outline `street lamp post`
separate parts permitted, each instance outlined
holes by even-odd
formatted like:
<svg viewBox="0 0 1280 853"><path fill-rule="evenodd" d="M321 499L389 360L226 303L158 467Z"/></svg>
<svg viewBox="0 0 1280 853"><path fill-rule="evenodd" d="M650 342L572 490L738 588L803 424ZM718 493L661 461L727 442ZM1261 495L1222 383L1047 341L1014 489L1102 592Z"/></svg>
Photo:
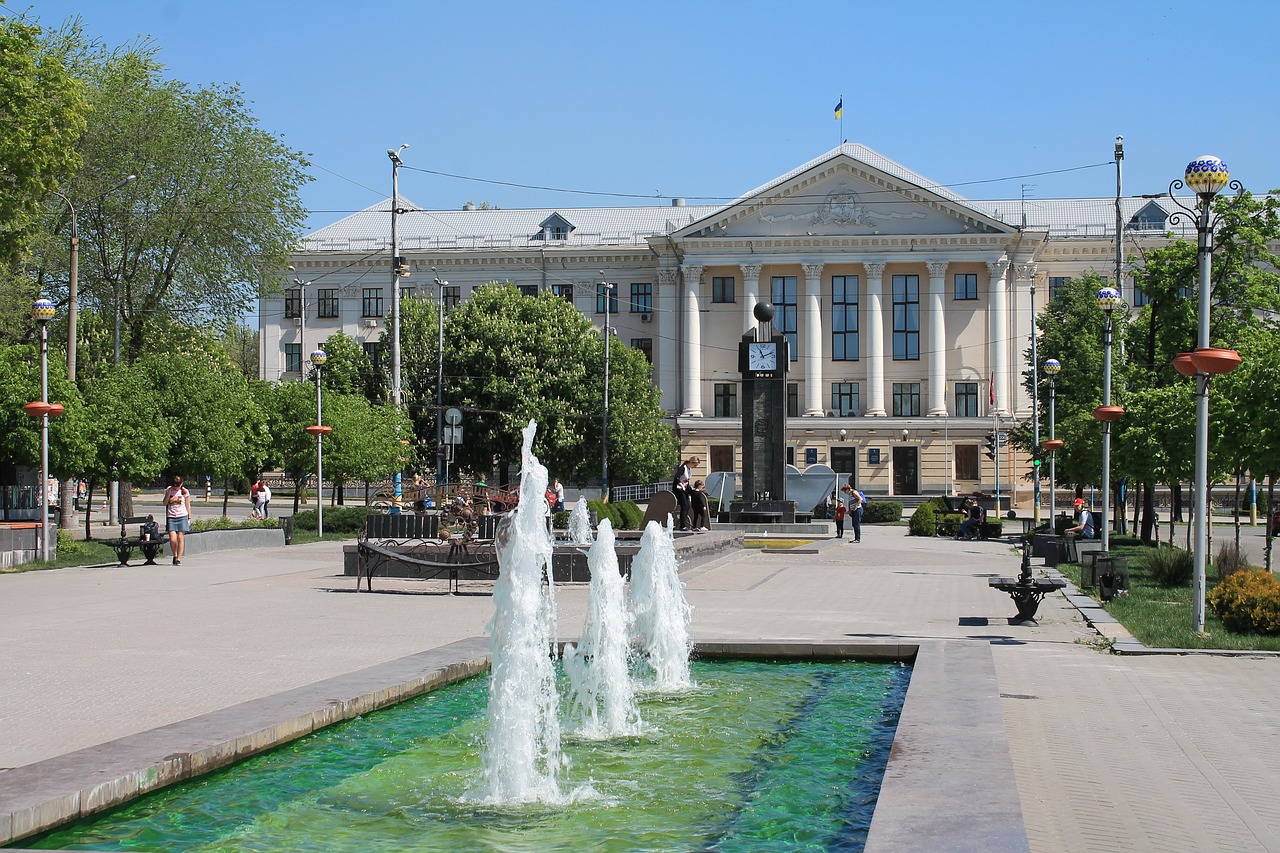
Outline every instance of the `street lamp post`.
<svg viewBox="0 0 1280 853"><path fill-rule="evenodd" d="M49 429L50 407L48 400L48 322L56 315L56 309L51 300L41 298L33 304L33 316L40 328L41 392L39 407L29 406L28 413L37 413L41 420L41 476L38 494L38 504L41 515L41 560L47 562L50 558L49 538L50 534L48 489L49 469Z"/></svg>
<svg viewBox="0 0 1280 853"><path fill-rule="evenodd" d="M1216 156L1204 155L1189 163L1184 172L1185 185L1197 194L1197 205L1195 210L1173 200L1195 218L1198 240L1198 332L1196 349L1175 359L1175 368L1184 375L1194 375L1196 380L1196 412L1194 476L1193 561L1193 631L1203 633L1205 618L1205 594L1210 510L1208 499L1209 386L1213 375L1232 371L1241 361L1237 352L1210 347L1210 320L1212 237L1217 221L1212 212L1213 199L1227 185L1239 192L1244 188L1240 183L1231 179L1226 164ZM1170 184L1170 197L1184 182L1176 180ZM1175 223L1180 215L1176 212L1169 218Z"/></svg>
<svg viewBox="0 0 1280 853"><path fill-rule="evenodd" d="M433 266L432 271L437 289L438 333L437 394L437 471L444 471L443 489L439 489L442 500L448 485L448 456L445 450L443 418L444 411L443 402L443 359L444 337L443 327L444 309L444 289L450 283L439 278ZM437 487L441 485L439 476L437 476Z"/></svg>
<svg viewBox="0 0 1280 853"><path fill-rule="evenodd" d="M1039 399L1039 385L1038 378L1034 373L1038 364L1038 349L1037 345L1035 300L1036 290L1034 277L1029 286L1031 329L1031 368L1033 372L1032 400L1033 443L1037 448L1040 444ZM1038 455L1033 455L1033 521L1035 528L1041 524L1041 472Z"/></svg>
<svg viewBox="0 0 1280 853"><path fill-rule="evenodd" d="M616 284L601 280L601 291L604 297L604 363L602 429L602 500L607 502L609 498L608 459L609 397L610 369L610 341L611 337L610 320L611 296ZM605 274L601 271L602 279Z"/></svg>
<svg viewBox="0 0 1280 853"><path fill-rule="evenodd" d="M322 368L327 360L327 355L323 350L317 349L310 354L310 360L314 368L316 385L316 404L317 412L316 425L307 427L306 431L310 434L315 435L317 442L317 535L323 537L323 437L332 432L332 428L322 424L322 409L321 380Z"/></svg>
<svg viewBox="0 0 1280 853"><path fill-rule="evenodd" d="M402 402L400 322L400 279L409 275L408 263L399 255L397 224L400 212L398 190L398 170L404 163L398 154L408 147L407 142L396 149L388 149L387 153L392 165L391 246L391 290L392 402L398 409ZM402 490L402 471L398 468L393 475L393 498L391 512L396 515L401 510Z"/></svg>
<svg viewBox="0 0 1280 853"><path fill-rule="evenodd" d="M1056 510L1056 453L1063 446L1062 442L1056 439L1055 430L1056 376L1061 370L1061 363L1056 359L1051 358L1044 361L1043 370L1049 381L1049 416L1048 427L1049 439L1041 443L1041 448L1050 452L1050 501L1049 516L1051 524Z"/></svg>
<svg viewBox="0 0 1280 853"><path fill-rule="evenodd" d="M1100 526L1100 536L1103 552L1109 551L1109 536L1111 523L1110 508L1110 484L1111 428L1113 422L1123 415L1125 409L1111 404L1113 313L1115 309L1124 305L1119 290L1106 286L1096 293L1096 303L1105 313L1103 399L1102 404L1093 411L1093 417L1103 424L1102 469L1102 522Z"/></svg>

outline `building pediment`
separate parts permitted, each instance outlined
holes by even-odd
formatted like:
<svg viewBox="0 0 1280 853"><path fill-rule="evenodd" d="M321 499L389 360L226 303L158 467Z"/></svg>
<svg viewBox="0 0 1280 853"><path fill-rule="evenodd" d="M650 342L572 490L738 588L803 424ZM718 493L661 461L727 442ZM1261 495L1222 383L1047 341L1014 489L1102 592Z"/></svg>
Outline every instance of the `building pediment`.
<svg viewBox="0 0 1280 853"><path fill-rule="evenodd" d="M971 206L966 200L862 146L846 144L799 169L749 193L672 235L676 239L718 238L904 235L1012 234L1016 229Z"/></svg>

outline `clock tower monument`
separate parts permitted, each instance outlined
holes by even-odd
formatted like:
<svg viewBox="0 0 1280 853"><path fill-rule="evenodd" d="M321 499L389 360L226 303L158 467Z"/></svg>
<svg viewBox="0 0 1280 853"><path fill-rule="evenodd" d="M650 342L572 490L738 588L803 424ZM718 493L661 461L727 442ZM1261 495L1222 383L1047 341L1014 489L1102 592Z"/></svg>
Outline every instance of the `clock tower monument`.
<svg viewBox="0 0 1280 853"><path fill-rule="evenodd" d="M795 519L795 503L786 499L786 376L790 362L789 341L784 335L773 334L765 340L753 330L744 334L739 346L739 368L742 378L742 499L730 504L730 520L734 522L776 522L793 523ZM754 309L754 317L762 323L772 320L775 308L771 305L759 302Z"/></svg>

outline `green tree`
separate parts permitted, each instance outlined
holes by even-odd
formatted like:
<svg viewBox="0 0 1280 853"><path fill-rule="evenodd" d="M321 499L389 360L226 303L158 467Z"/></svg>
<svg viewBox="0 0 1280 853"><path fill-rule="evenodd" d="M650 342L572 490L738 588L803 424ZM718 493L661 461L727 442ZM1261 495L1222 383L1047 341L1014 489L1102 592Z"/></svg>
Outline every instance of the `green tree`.
<svg viewBox="0 0 1280 853"><path fill-rule="evenodd" d="M326 394L324 401L324 421L333 427L333 432L324 442L324 461L326 476L336 485L334 499L343 503L342 491L346 484L356 480L376 480L404 467L409 447L404 443L412 433L408 418L391 406L372 405L363 396L356 394Z"/></svg>
<svg viewBox="0 0 1280 853"><path fill-rule="evenodd" d="M27 415L21 407L40 398L40 361L37 347L27 345L0 345L0 434L6 437L0 444L0 467L39 468L41 455L40 438L40 420ZM50 468L52 475L61 479L80 474L89 450L85 428L90 417L79 390L66 379L65 367L55 359L49 365L49 400L64 405L65 414L50 420Z"/></svg>
<svg viewBox="0 0 1280 853"><path fill-rule="evenodd" d="M83 302L112 319L118 301L122 323L122 351L126 362L139 356L157 318L170 317L193 328L238 319L263 289L280 286L262 270L283 269L306 217L297 192L307 180L305 159L259 126L239 88L225 84L198 89L166 78L149 41L113 50L86 41L73 29L63 34L69 63L84 84L94 117L74 147L85 165L66 185L69 197L90 198L119 178L122 169L139 177L129 187L101 198L103 216L86 216L80 224Z"/></svg>
<svg viewBox="0 0 1280 853"><path fill-rule="evenodd" d="M604 344L600 333L571 305L549 292L530 298L510 284L491 284L477 290L471 299L450 311L445 327L445 403L459 406L467 413L464 425L466 440L457 450L460 466L482 474L518 461L523 427L532 419L539 423L535 449L541 461L560 477L577 482L588 480L600 470ZM614 341L610 355L610 408L615 413L610 431L611 476L618 480L649 480L662 476L676 460L677 445L663 417L644 356Z"/></svg>
<svg viewBox="0 0 1280 853"><path fill-rule="evenodd" d="M295 481L294 513L298 512L302 492L309 475L315 473L316 439L305 432L305 427L316 422L316 404L314 383L297 382L268 383L259 381L252 386L259 405L266 414L270 442L264 461L265 466L280 468Z"/></svg>
<svg viewBox="0 0 1280 853"><path fill-rule="evenodd" d="M370 401L379 401L385 399L387 389L385 373L371 362L369 357L356 339L342 332L338 332L329 337L321 346L327 357L322 373L322 384L324 388L339 394L360 394Z"/></svg>
<svg viewBox="0 0 1280 853"><path fill-rule="evenodd" d="M12 18L0 19L0 104L4 104L0 128L0 266L10 265L22 256L34 232L39 228L43 201L59 184L59 179L77 170L81 156L74 143L85 130L88 107L82 84L73 76L59 52L51 49L40 28Z"/></svg>
<svg viewBox="0 0 1280 853"><path fill-rule="evenodd" d="M92 450L85 461L83 472L91 490L112 480L127 481L149 480L159 476L165 468L175 436L175 426L164 417L150 377L142 367L126 365L103 376L85 381L82 386L90 418L86 426L86 443ZM91 538L90 516L86 516L86 536Z"/></svg>

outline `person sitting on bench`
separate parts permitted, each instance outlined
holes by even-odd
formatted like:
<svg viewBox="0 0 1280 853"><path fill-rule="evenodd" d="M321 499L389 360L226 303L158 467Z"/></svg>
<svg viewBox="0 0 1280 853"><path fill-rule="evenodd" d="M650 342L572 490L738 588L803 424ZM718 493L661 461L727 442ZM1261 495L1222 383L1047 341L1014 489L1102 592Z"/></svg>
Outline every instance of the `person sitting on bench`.
<svg viewBox="0 0 1280 853"><path fill-rule="evenodd" d="M968 498L965 502L965 511L968 517L960 526L957 539L968 541L979 538L981 525L985 520L985 511L976 499Z"/></svg>
<svg viewBox="0 0 1280 853"><path fill-rule="evenodd" d="M1077 525L1064 531L1064 536L1093 540L1096 535L1095 526L1093 515L1089 510L1084 508L1084 501L1080 498L1076 498L1073 505L1077 513Z"/></svg>

